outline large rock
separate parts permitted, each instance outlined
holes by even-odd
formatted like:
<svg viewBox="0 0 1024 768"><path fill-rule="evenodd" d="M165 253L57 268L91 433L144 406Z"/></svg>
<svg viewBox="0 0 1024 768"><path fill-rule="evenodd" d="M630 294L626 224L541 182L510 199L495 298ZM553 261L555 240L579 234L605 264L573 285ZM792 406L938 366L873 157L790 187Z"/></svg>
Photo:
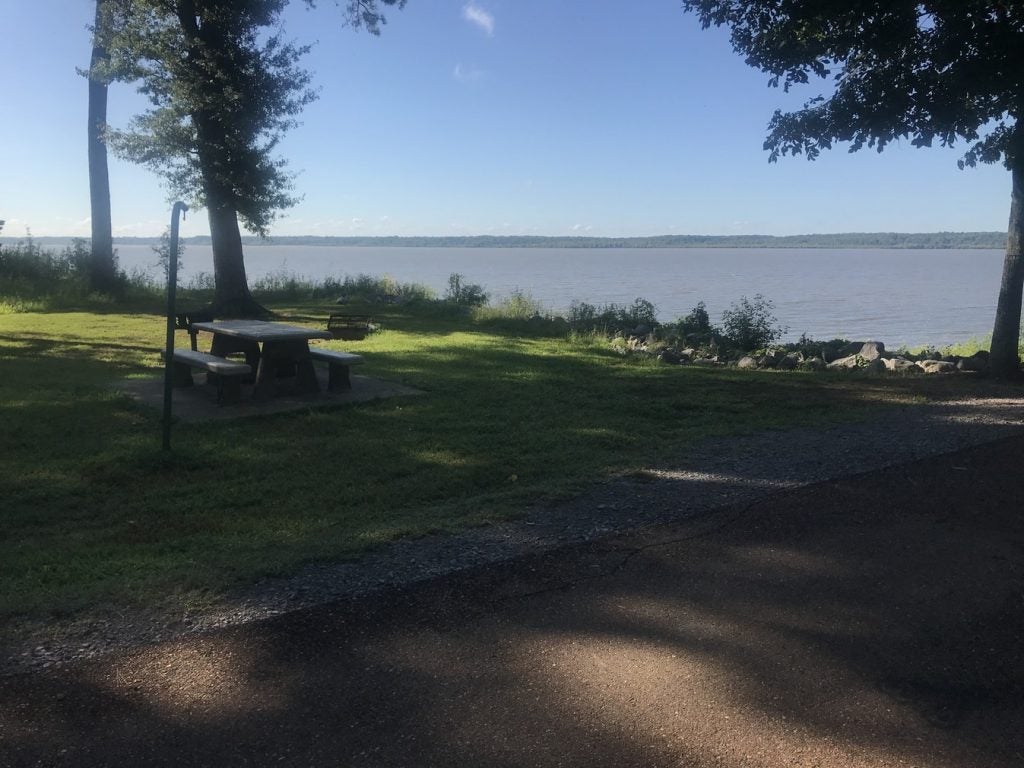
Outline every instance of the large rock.
<svg viewBox="0 0 1024 768"><path fill-rule="evenodd" d="M901 357L895 358L883 358L886 369L893 372L908 373L919 373L923 371L915 362Z"/></svg>
<svg viewBox="0 0 1024 768"><path fill-rule="evenodd" d="M786 354L785 350L779 349L769 349L761 360L761 367L773 369L779 367L781 361L785 358Z"/></svg>
<svg viewBox="0 0 1024 768"><path fill-rule="evenodd" d="M777 367L782 370L795 370L804 360L804 356L799 352L791 352L780 360Z"/></svg>
<svg viewBox="0 0 1024 768"><path fill-rule="evenodd" d="M822 350L822 358L828 363L834 362L841 359L858 354L866 342L857 341L849 342L834 350Z"/></svg>
<svg viewBox="0 0 1024 768"><path fill-rule="evenodd" d="M801 368L805 370L816 371L824 371L828 366L824 359L820 357L812 357L805 360L801 363Z"/></svg>
<svg viewBox="0 0 1024 768"><path fill-rule="evenodd" d="M944 373L954 373L957 369L957 365L949 361L927 360L920 360L917 364L924 372L929 374Z"/></svg>
<svg viewBox="0 0 1024 768"><path fill-rule="evenodd" d="M832 370L843 369L850 369L857 368L860 363L859 355L850 355L836 360L835 360L827 364L827 368Z"/></svg>
<svg viewBox="0 0 1024 768"><path fill-rule="evenodd" d="M744 369L755 369L759 368L758 362L754 357L748 356L744 356L738 360L736 364L737 368Z"/></svg>
<svg viewBox="0 0 1024 768"><path fill-rule="evenodd" d="M884 372L888 369L883 358L875 358L860 366L859 370L863 371L864 373L875 374Z"/></svg>
<svg viewBox="0 0 1024 768"><path fill-rule="evenodd" d="M858 353L860 357L869 362L878 359L884 355L885 351L884 343L875 341L868 341L863 343Z"/></svg>
<svg viewBox="0 0 1024 768"><path fill-rule="evenodd" d="M957 368L962 371L978 372L983 373L988 371L989 366L988 353L983 351L979 351L970 357L961 358L957 364Z"/></svg>

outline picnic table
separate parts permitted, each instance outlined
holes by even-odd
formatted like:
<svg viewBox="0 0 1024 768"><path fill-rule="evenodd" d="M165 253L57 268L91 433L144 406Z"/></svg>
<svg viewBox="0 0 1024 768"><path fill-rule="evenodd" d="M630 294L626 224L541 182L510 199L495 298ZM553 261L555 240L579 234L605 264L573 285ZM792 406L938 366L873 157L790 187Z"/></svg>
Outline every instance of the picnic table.
<svg viewBox="0 0 1024 768"><path fill-rule="evenodd" d="M332 335L328 331L287 324L257 320L222 320L192 323L192 329L213 334L210 354L220 358L236 353L244 354L249 367L256 371L252 396L255 400L266 399L278 392L278 379L294 377L294 389L300 393L318 393L320 389L315 372L308 343L310 339L331 339Z"/></svg>

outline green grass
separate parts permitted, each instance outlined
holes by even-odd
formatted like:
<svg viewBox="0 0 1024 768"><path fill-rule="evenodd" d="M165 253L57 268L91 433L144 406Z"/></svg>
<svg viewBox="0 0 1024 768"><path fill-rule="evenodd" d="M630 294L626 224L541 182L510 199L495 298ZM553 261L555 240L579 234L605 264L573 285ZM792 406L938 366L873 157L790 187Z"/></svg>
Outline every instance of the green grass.
<svg viewBox="0 0 1024 768"><path fill-rule="evenodd" d="M211 598L232 585L269 574L287 574L306 562L350 558L397 537L452 530L508 518L538 500L572 493L609 475L670 462L705 436L854 419L883 404L921 397L908 380L863 380L799 373L753 372L669 366L622 356L594 337L536 338L458 320L413 315L411 310L373 311L386 329L360 342L330 342L366 356L360 373L408 383L427 395L226 422L175 425L173 453L159 451L159 413L136 404L111 386L121 378L159 375L164 320L157 315L84 312L0 312L0 496L4 501L0 515L0 625L15 616L39 621L96 606L152 605ZM280 311L324 320L330 310L301 305Z"/></svg>
<svg viewBox="0 0 1024 768"><path fill-rule="evenodd" d="M986 337L972 338L963 342L945 347L942 351L947 354L969 357L979 351L989 351L991 344L991 335ZM1022 336L1021 341L1018 347L1018 354L1024 359L1024 336Z"/></svg>

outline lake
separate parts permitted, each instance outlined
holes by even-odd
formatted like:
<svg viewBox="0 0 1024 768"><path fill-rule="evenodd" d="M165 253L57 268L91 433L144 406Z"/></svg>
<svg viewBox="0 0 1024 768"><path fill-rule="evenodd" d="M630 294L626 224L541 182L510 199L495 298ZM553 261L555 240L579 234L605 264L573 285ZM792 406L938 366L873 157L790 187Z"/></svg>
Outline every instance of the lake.
<svg viewBox="0 0 1024 768"><path fill-rule="evenodd" d="M880 339L891 346L952 343L990 334L1001 275L1002 250L701 249L410 248L259 245L246 247L246 265L250 280L279 271L315 278L386 274L400 282L422 283L443 294L450 273L460 273L499 300L519 288L553 311L565 311L574 300L597 304L629 304L639 296L654 303L662 321L674 320L704 300L714 323L736 299L760 293L773 301L779 322L789 329L785 340L794 340L803 332L814 338ZM120 265L129 272L135 267L156 274L154 253L149 246L118 245ZM199 272L213 272L210 246L188 245L183 254L182 282Z"/></svg>

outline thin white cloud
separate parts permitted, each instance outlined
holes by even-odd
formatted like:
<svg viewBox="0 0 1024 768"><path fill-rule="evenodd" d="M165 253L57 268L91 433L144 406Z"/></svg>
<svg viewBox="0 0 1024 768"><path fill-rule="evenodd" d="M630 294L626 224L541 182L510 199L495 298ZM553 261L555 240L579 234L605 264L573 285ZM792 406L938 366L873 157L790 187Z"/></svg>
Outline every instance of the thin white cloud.
<svg viewBox="0 0 1024 768"><path fill-rule="evenodd" d="M484 71L472 65L465 65L460 62L455 67L453 71L453 75L455 79L461 82L476 82L482 79L484 75Z"/></svg>
<svg viewBox="0 0 1024 768"><path fill-rule="evenodd" d="M469 1L463 8L462 14L464 19L477 26L489 36L493 36L495 27L495 20L493 15L474 3Z"/></svg>

